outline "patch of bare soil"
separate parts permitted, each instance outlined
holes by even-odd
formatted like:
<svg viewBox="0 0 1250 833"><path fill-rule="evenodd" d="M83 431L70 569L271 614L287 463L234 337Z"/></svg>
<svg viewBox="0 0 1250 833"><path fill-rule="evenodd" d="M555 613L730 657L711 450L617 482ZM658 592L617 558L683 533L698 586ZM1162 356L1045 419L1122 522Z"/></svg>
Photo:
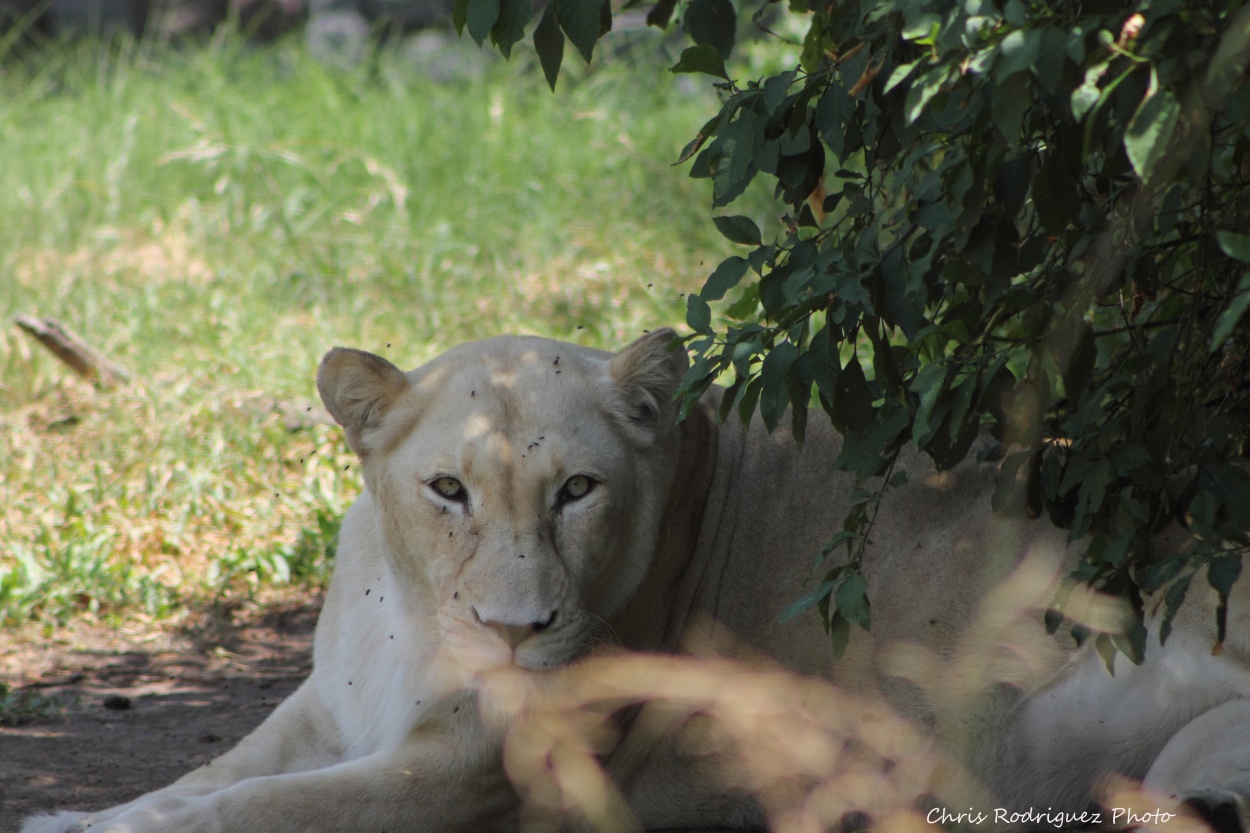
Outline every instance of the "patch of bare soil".
<svg viewBox="0 0 1250 833"><path fill-rule="evenodd" d="M233 626L208 619L204 627L173 634L131 634L108 631L75 632L70 646L0 633L0 682L56 700L61 706L54 714L14 727L0 727L0 833L16 833L22 818L31 813L61 809L93 810L113 806L165 785L229 749L294 691L311 669L312 631L321 600L304 600L276 605Z"/></svg>

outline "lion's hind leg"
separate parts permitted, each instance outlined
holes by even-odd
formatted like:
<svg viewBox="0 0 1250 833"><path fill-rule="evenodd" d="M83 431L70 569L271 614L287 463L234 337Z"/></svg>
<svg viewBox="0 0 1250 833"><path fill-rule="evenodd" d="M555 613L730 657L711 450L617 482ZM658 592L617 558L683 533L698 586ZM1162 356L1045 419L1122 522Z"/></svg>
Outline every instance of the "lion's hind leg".
<svg viewBox="0 0 1250 833"><path fill-rule="evenodd" d="M1155 759L1144 781L1144 786L1155 793L1175 798L1190 807L1219 833L1248 833L1250 829L1250 698L1230 701L1204 712L1175 733Z"/></svg>

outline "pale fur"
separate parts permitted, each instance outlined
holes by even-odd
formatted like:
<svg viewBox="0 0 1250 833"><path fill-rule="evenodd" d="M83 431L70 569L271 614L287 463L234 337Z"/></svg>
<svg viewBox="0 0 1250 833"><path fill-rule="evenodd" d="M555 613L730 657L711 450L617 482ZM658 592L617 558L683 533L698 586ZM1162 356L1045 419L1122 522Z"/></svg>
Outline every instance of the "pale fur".
<svg viewBox="0 0 1250 833"><path fill-rule="evenodd" d="M814 418L801 453L785 432L712 421L717 391L676 428L672 396L687 364L666 331L642 338L616 356L539 338L502 338L462 346L406 375L375 356L338 349L323 360L318 389L362 460L367 489L343 519L336 570L316 632L314 672L303 686L238 747L166 788L109 811L30 818L22 833L274 833L514 830L525 817L503 770L500 751L517 699L538 698L563 678L546 673L613 641L634 652L675 653L692 646L757 663L764 657L894 709L982 778L1004 808L1082 811L1109 771L1131 776L1162 792L1235 807L1250 794L1250 679L1247 592L1239 588L1230 608L1227 645L1216 655L1212 592L1198 579L1165 648L1153 636L1146 663L1138 668L1117 657L1114 677L1090 649L1044 632L1040 616L1072 559L1064 534L1039 521L991 514L992 466L970 462L940 475L919 455L905 455L899 467L909 478L881 507L865 567L872 600L872 630L854 632L845 658L835 662L817 616L809 613L782 624L779 615L799 593L823 544L840 526L854 483L832 469L841 441ZM755 826L765 821L761 804L719 782L733 762L692 753L685 737L699 721L661 733L645 709L608 751L605 765L644 828ZM560 504L560 487L577 474L598 482L584 498ZM467 487L468 503L442 498L431 483L452 476ZM1107 616L1092 599L1089 617Z"/></svg>

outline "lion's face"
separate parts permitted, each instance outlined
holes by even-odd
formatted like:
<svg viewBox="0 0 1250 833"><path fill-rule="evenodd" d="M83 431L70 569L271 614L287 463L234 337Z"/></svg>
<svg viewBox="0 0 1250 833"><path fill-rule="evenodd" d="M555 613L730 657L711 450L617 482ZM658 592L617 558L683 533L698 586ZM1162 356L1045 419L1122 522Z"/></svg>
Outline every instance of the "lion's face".
<svg viewBox="0 0 1250 833"><path fill-rule="evenodd" d="M685 367L685 354L666 350L672 333L655 333L614 356L535 338L503 338L461 346L407 375L373 355L337 348L324 359L317 383L329 410L347 430L350 445L361 456L390 567L409 593L405 602L427 622L435 639L464 667L476 671L512 664L534 670L554 668L571 660L604 631L601 623L629 598L647 571L676 458L671 395Z"/></svg>

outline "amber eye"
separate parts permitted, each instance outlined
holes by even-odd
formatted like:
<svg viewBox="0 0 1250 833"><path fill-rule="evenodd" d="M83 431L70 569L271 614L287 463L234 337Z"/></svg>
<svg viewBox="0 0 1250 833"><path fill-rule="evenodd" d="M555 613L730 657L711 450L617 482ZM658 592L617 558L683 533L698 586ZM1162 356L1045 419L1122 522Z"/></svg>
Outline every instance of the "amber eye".
<svg viewBox="0 0 1250 833"><path fill-rule="evenodd" d="M436 479L431 484L435 491L445 498L451 500L461 502L465 501L467 497L464 487L459 481L451 477L444 476Z"/></svg>
<svg viewBox="0 0 1250 833"><path fill-rule="evenodd" d="M595 481L584 475L575 475L567 480L561 489L560 496L561 503L567 503L581 499L591 491L595 485Z"/></svg>

